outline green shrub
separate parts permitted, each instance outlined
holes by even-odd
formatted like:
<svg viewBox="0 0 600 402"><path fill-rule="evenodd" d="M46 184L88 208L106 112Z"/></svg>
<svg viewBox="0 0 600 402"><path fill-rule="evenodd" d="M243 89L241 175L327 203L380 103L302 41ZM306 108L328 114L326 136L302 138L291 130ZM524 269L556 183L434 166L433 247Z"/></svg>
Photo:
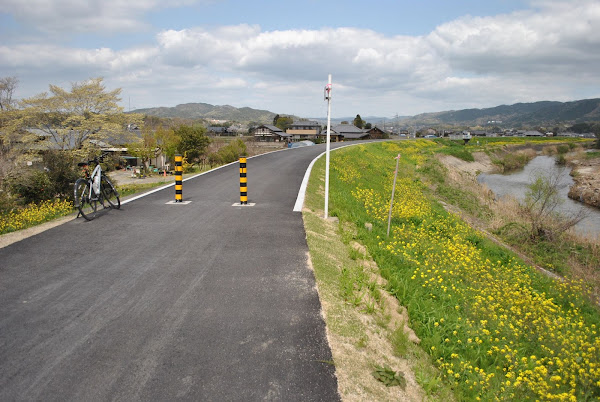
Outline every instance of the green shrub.
<svg viewBox="0 0 600 402"><path fill-rule="evenodd" d="M503 172L507 172L513 170L519 169L523 167L531 160L531 156L527 154L515 153L507 153L503 158L499 159L493 160L493 163L501 167Z"/></svg>
<svg viewBox="0 0 600 402"><path fill-rule="evenodd" d="M241 156L247 156L247 149L246 145L243 140L237 138L236 140L221 148L216 152L222 164L223 163L229 163L237 161Z"/></svg>
<svg viewBox="0 0 600 402"><path fill-rule="evenodd" d="M8 192L0 189L0 214L4 214L13 209L15 201L13 196Z"/></svg>
<svg viewBox="0 0 600 402"><path fill-rule="evenodd" d="M600 151L595 151L591 152L588 152L584 155L586 155L586 159L591 159L600 158Z"/></svg>
<svg viewBox="0 0 600 402"><path fill-rule="evenodd" d="M46 172L32 169L24 172L18 176L15 172L9 176L7 180L7 184L10 192L17 198L19 203L23 205L34 203L38 203L42 201L50 199L54 197L54 186Z"/></svg>
<svg viewBox="0 0 600 402"><path fill-rule="evenodd" d="M48 151L43 156L43 162L46 174L52 187L52 197L57 197L61 199L72 199L73 195L73 187L74 183L80 175L79 171L76 169L74 160L72 154L58 151Z"/></svg>

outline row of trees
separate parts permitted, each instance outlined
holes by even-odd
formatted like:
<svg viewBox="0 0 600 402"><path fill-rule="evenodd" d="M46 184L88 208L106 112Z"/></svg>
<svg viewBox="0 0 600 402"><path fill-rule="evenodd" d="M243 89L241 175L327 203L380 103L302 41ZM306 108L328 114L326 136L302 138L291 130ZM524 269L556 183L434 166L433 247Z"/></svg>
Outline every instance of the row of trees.
<svg viewBox="0 0 600 402"><path fill-rule="evenodd" d="M289 116L281 116L278 114L274 117L273 121L273 125L279 128L283 131L285 132L293 123L293 118Z"/></svg>
<svg viewBox="0 0 600 402"><path fill-rule="evenodd" d="M206 134L206 130L202 125L182 125L175 127L160 126L155 128L146 127L142 129L141 140L127 145L129 155L142 159L142 163L148 168L150 160L160 155L164 158L163 162L173 161L175 154L182 154L189 165L200 164L214 166L219 164L232 162L247 154L247 148L243 140L238 138L226 145L210 152L209 147L211 140Z"/></svg>
<svg viewBox="0 0 600 402"><path fill-rule="evenodd" d="M367 129L367 130L372 128L372 124L368 122L367 122L361 118L360 114L357 114L352 123L355 127L362 129ZM349 124L348 121L343 121L340 123L345 124Z"/></svg>

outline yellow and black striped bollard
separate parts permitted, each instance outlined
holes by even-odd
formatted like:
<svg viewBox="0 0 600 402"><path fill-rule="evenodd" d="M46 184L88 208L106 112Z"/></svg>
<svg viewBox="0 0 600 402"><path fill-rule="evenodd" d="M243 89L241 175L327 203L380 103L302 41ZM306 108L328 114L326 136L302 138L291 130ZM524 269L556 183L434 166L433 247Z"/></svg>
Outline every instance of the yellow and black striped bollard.
<svg viewBox="0 0 600 402"><path fill-rule="evenodd" d="M246 158L241 156L239 160L240 166L240 205L247 205L248 198L247 193L247 177Z"/></svg>
<svg viewBox="0 0 600 402"><path fill-rule="evenodd" d="M182 202L182 172L183 174L182 162L183 158L182 155L175 155L175 202Z"/></svg>

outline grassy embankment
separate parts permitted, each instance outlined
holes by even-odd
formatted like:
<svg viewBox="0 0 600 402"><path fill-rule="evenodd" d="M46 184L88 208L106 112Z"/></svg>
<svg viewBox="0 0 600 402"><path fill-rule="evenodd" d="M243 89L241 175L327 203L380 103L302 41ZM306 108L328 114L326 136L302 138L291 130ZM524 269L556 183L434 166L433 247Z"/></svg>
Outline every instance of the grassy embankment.
<svg viewBox="0 0 600 402"><path fill-rule="evenodd" d="M487 239L483 233L473 229L455 215L448 213L438 201L439 189L445 185L453 200L466 205L482 216L489 216L486 207L467 188L457 189L447 182L447 172L432 156L444 146L431 141L361 145L332 153L330 213L339 217L341 237L354 239L364 245L377 264L382 275L387 281L386 287L408 311L411 326L421 340L420 347L437 367L446 387L451 387L458 399L545 400L591 400L600 397L600 339L598 335L600 316L597 306L590 302L589 292L581 281L550 279L525 263L512 252ZM319 286L346 300L345 306L355 304L356 296L370 293L364 279L345 261L323 259L313 262ZM305 214L309 245L313 256L327 244L312 232L320 232L313 214L318 213L319 203L313 203ZM395 163L393 157L402 154L390 236L386 238L387 216ZM415 376L427 395L445 391L435 383L435 375ZM376 294L362 299L357 306L367 312L376 310L378 305L368 304L377 299ZM325 304L328 326L333 333L341 324L329 315ZM314 175L322 174L322 163L317 163ZM349 327L347 336L357 338ZM365 222L373 225L372 231L365 228Z"/></svg>
<svg viewBox="0 0 600 402"><path fill-rule="evenodd" d="M484 152L489 156L499 172L507 172L521 168L536 156L536 151L543 150L562 155L580 146L590 144L591 140L587 139L558 137L554 138L536 137L484 137L472 139L465 148L462 141L454 141L446 139L437 139L434 141L443 146L439 148L439 152L445 154L453 156L468 162L474 162L473 152Z"/></svg>
<svg viewBox="0 0 600 402"><path fill-rule="evenodd" d="M434 158L430 158L420 171L438 198L460 209L462 213L476 219L480 227L496 235L503 241L531 258L534 263L559 275L583 280L591 286L596 298L600 301L600 245L597 239L585 239L571 232L566 232L557 237L531 239L531 230L527 223L523 208L513 199L496 200L492 193L483 189L476 181L475 176L462 173L458 170L450 171ZM590 140L573 139L528 141L523 144L523 139L498 139L475 147L463 147L462 153L485 152L496 166L498 171L512 170L521 168L536 155L536 149L547 155L555 155L558 163L566 163L566 160L576 156L565 156L569 152L573 155L581 154L583 147L590 144ZM449 141L438 141L440 147L435 151L460 157L460 154L447 151L461 147L455 144L448 145ZM584 158L594 158L596 152L584 153ZM469 161L473 158L460 158Z"/></svg>

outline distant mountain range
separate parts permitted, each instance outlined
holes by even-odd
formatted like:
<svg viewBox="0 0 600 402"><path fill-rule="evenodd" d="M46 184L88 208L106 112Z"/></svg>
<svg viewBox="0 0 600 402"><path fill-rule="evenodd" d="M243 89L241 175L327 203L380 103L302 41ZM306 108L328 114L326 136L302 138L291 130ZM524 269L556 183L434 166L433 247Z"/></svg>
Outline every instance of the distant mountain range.
<svg viewBox="0 0 600 402"><path fill-rule="evenodd" d="M477 109L469 109L420 114L402 120L401 124L406 125L465 125L470 126L492 124L503 126L536 125L551 124L562 122L571 122L575 123L600 120L600 99L587 99L569 102L563 102L543 101L531 103L519 103L512 105L503 105L491 108Z"/></svg>
<svg viewBox="0 0 600 402"><path fill-rule="evenodd" d="M512 105L503 105L491 108L458 110L430 113L425 113L409 117L388 118L368 116L362 119L375 125L384 120L391 123L398 120L402 126L417 125L456 125L471 126L492 124L505 127L510 126L542 125L569 122L573 123L595 121L600 121L600 98L565 102L543 101L531 103L519 103ZM160 107L134 110L132 112L161 117L174 117L192 119L210 119L234 121L244 123L252 122L266 124L272 124L275 113L265 110L253 109L248 107L238 108L229 105L217 106L204 103L188 103L170 107ZM339 122L345 120L351 122L354 117L346 118L332 118L332 122ZM326 118L311 118L320 122L326 121Z"/></svg>
<svg viewBox="0 0 600 402"><path fill-rule="evenodd" d="M178 105L174 107L159 107L133 110L131 113L137 113L160 117L180 118L191 119L212 119L233 121L247 123L247 122L268 123L272 123L276 114L266 110L253 109L248 107L238 108L228 105L216 106L204 103L188 103Z"/></svg>

